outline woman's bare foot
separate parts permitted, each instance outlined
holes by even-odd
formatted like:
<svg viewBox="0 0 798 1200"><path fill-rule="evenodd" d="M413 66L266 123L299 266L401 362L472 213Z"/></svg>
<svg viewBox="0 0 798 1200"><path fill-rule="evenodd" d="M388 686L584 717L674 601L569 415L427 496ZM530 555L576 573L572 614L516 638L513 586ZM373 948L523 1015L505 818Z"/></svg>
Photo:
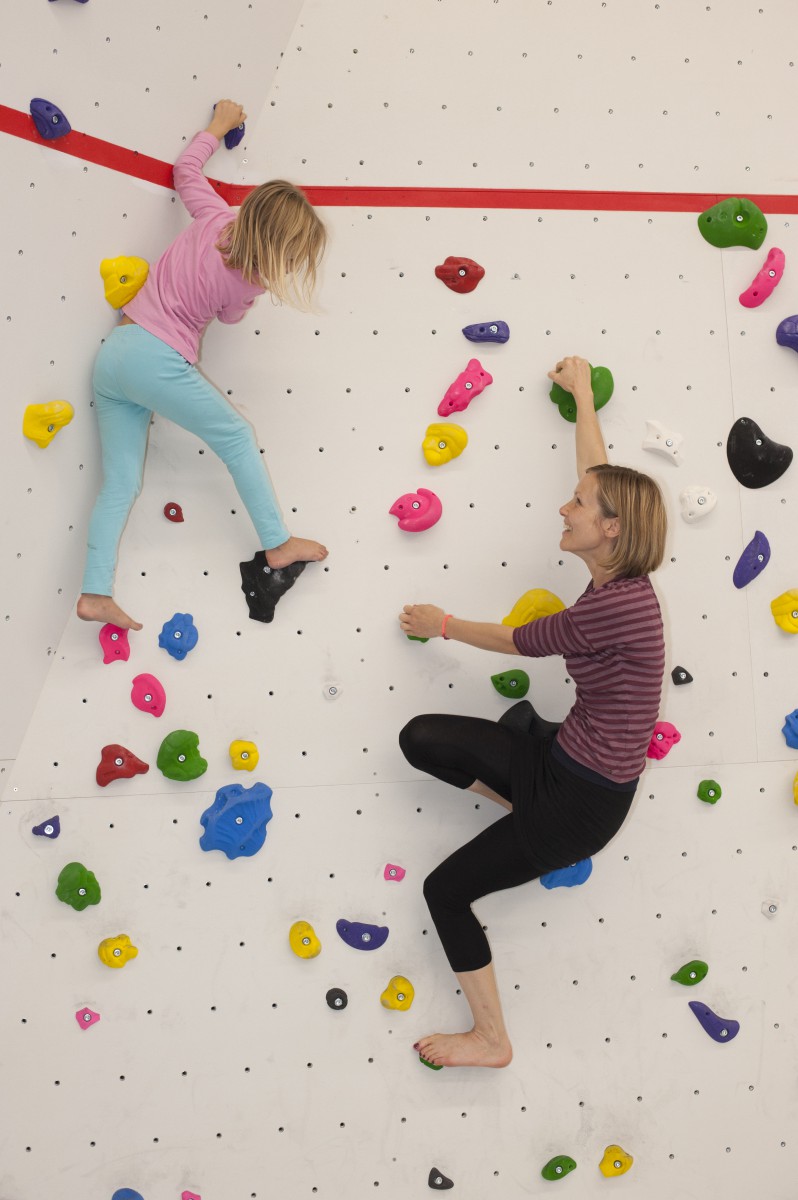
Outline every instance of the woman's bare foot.
<svg viewBox="0 0 798 1200"><path fill-rule="evenodd" d="M274 569L284 568L298 561L320 561L327 557L328 551L326 547L315 541L293 537L289 537L287 541L276 547L265 551L266 559L269 566Z"/></svg>
<svg viewBox="0 0 798 1200"><path fill-rule="evenodd" d="M81 620L113 624L121 628L137 631L142 629L142 625L131 618L118 606L110 596L94 594L82 594L79 598L77 606L77 615Z"/></svg>
<svg viewBox="0 0 798 1200"><path fill-rule="evenodd" d="M490 1039L475 1030L466 1033L450 1035L436 1034L421 1039L414 1046L425 1060L437 1066L475 1066L501 1068L508 1065L512 1059L512 1050L509 1040L505 1037Z"/></svg>

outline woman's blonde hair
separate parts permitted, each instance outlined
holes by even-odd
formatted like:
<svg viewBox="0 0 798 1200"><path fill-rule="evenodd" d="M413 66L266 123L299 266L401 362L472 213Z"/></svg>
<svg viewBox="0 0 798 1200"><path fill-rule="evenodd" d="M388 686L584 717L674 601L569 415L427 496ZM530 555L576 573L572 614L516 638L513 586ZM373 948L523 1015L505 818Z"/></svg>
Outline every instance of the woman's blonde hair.
<svg viewBox="0 0 798 1200"><path fill-rule="evenodd" d="M327 236L324 224L301 190L285 180L274 180L254 188L245 198L235 219L223 229L217 246L227 266L240 271L247 282L259 284L270 292L273 301L306 310L310 307L316 282L317 270L326 246Z"/></svg>
<svg viewBox="0 0 798 1200"><path fill-rule="evenodd" d="M603 463L588 468L588 472L597 476L597 500L603 518L619 518L620 531L609 559L604 565L616 578L630 578L649 574L660 566L664 556L667 531L667 516L662 493L657 483L648 476L631 468Z"/></svg>

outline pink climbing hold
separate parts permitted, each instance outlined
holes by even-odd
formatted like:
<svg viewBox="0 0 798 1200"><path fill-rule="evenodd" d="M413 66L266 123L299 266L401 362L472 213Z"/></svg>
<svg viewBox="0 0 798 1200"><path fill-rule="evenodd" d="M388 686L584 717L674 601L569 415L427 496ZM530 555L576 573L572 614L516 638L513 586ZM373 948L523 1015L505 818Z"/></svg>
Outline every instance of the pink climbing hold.
<svg viewBox="0 0 798 1200"><path fill-rule="evenodd" d="M438 414L443 417L455 412L465 411L473 398L479 395L485 387L493 383L493 377L485 370L477 359L471 359L466 368L449 387L437 410Z"/></svg>
<svg viewBox="0 0 798 1200"><path fill-rule="evenodd" d="M393 881L399 882L405 878L406 870L400 866L389 863L385 865L384 874L384 880Z"/></svg>
<svg viewBox="0 0 798 1200"><path fill-rule="evenodd" d="M436 494L424 488L419 488L416 493L407 493L397 499L389 510L390 514L399 518L399 528L404 531L417 532L428 529L438 521L442 514L442 503Z"/></svg>
<svg viewBox="0 0 798 1200"><path fill-rule="evenodd" d="M117 661L127 661L130 656L130 648L128 640L128 630L107 622L99 629L98 637L103 653L103 662L106 664Z"/></svg>
<svg viewBox="0 0 798 1200"><path fill-rule="evenodd" d="M164 687L157 678L150 674L138 674L133 680L131 695L131 700L134 706L144 712L150 713L156 717L160 717L164 712L166 700L166 695Z"/></svg>
<svg viewBox="0 0 798 1200"><path fill-rule="evenodd" d="M100 1014L95 1012L87 1007L85 1007L75 1013L75 1017L80 1028L84 1030L89 1028L100 1020Z"/></svg>
<svg viewBox="0 0 798 1200"><path fill-rule="evenodd" d="M190 1191L183 1191L181 1194L181 1200L201 1200L201 1196L197 1194Z"/></svg>
<svg viewBox="0 0 798 1200"><path fill-rule="evenodd" d="M769 252L763 266L756 276L749 288L739 296L739 300L742 305L748 308L758 307L769 297L782 278L785 265L785 254L779 249L774 247Z"/></svg>
<svg viewBox="0 0 798 1200"><path fill-rule="evenodd" d="M647 757L659 760L663 759L681 739L681 735L674 725L668 722L658 721L655 725L647 752Z"/></svg>

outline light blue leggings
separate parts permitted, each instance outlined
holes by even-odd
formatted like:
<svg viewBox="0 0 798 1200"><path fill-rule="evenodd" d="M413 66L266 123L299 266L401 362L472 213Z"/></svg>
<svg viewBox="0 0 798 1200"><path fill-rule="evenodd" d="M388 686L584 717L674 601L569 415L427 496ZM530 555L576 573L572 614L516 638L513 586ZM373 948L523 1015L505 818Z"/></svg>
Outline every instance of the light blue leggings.
<svg viewBox="0 0 798 1200"><path fill-rule="evenodd" d="M140 493L151 414L156 412L200 437L225 462L265 550L281 544L290 536L282 521L276 497L250 427L224 396L175 350L139 326L132 324L117 326L103 344L95 363L93 383L101 442L104 481L93 510L88 531L88 553L82 587L84 593L112 595L118 545L133 502Z"/></svg>

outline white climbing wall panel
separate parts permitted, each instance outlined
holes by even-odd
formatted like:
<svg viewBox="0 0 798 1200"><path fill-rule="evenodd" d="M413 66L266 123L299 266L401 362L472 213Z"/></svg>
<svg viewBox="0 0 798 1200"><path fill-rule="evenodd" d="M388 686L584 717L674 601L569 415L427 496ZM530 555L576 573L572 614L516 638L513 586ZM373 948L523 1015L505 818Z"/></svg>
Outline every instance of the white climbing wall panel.
<svg viewBox="0 0 798 1200"><path fill-rule="evenodd" d="M796 704L797 643L772 623L769 600L796 584L796 467L758 493L740 488L726 465L725 438L737 417L752 416L773 439L795 445L796 358L774 342L775 325L798 308L798 218L773 212L762 252L714 250L699 237L693 213L375 205L325 208L332 239L315 315L276 310L263 300L241 326L209 330L202 367L254 423L291 528L330 546L327 563L309 567L266 626L248 620L237 568L257 547L225 471L196 440L158 420L152 428L145 483L122 544L117 598L146 624L126 664L103 665L94 629L73 618L87 518L100 475L88 385L93 355L113 322L96 272L100 258L121 253L154 257L185 219L168 191L0 133L7 210L0 245L3 285L3 716L0 758L16 759L1 800L0 1198L108 1199L122 1186L165 1200L189 1189L206 1199L425 1197L433 1164L450 1177L461 1200L546 1195L539 1168L559 1152L578 1160L562 1194L789 1199L796 1173L796 816L791 787L798 762L779 731ZM35 93L59 103L78 131L171 160L220 94L239 97L251 113L245 143L212 159L209 174L245 184L276 174L310 185L789 193L795 186L792 112L798 37L787 0L715 4L482 0L351 0L338 4L104 3L3 3L16 43L0 68L0 103L23 110ZM643 776L631 818L581 889L547 891L536 883L478 903L490 934L516 1058L505 1072L425 1071L410 1046L421 1033L461 1028L466 1015L420 894L424 874L496 814L407 767L396 745L401 724L420 711L500 716L506 705L488 679L508 662L452 643L407 644L394 619L403 603L429 600L471 619L499 620L528 587L548 587L570 603L587 582L582 565L559 554L559 507L574 487L573 432L548 401L547 369L573 351L613 369L617 392L601 417L612 458L654 473L668 496L672 535L656 584L666 619L669 667L686 666L695 682L664 690L661 716L680 728L682 742ZM198 848L199 818L220 786L237 781L226 751L233 738L252 738L262 754L255 778L272 786L274 815L262 852L234 862ZM444 390L474 354L495 380L459 419L471 439L459 460L433 471L418 449ZM154 765L160 739L173 728L196 729L209 771L193 784L166 781ZM423 535L403 535L386 511L397 496L425 485L442 496L444 519ZM20 437L25 403L69 398L77 415L44 452ZM74 859L96 871L103 902L78 914L54 899L57 872ZM151 765L148 774L101 789L93 781L101 746L120 741ZM529 665L535 705L559 719L573 694L559 660ZM760 310L737 304L773 244L788 256L783 284ZM157 632L174 611L193 612L201 640L183 664L157 649ZM740 593L731 584L732 567L757 528L767 533L774 554L765 574ZM455 296L432 273L449 253L476 258L487 271L476 293ZM389 925L387 946L368 955L348 949L334 933L338 917ZM146 670L165 683L167 711L157 722L129 704L131 677ZM640 449L648 418L683 434L681 468ZM710 1041L686 1006L695 997L742 1026L728 1047ZM718 506L702 523L683 522L677 495L688 484L712 487ZM115 973L98 962L96 944L122 931L140 948L137 960ZM324 943L320 958L304 963L288 950L287 929L306 918ZM386 1012L378 998L392 974L408 975L417 993L410 1013ZM491 318L510 323L507 346L472 347L460 327ZM628 1176L606 1182L596 1168L606 1145L617 1142L636 1158ZM668 977L692 957L709 962L707 980L688 991ZM31 826L58 812L64 830L57 842L31 837ZM697 783L711 776L724 790L714 808L696 799ZM332 1013L323 997L332 986L347 990L348 1009ZM81 1033L72 1015L86 1004L102 1017ZM382 879L386 861L407 867L401 885ZM165 501L182 503L185 524L164 520Z"/></svg>

